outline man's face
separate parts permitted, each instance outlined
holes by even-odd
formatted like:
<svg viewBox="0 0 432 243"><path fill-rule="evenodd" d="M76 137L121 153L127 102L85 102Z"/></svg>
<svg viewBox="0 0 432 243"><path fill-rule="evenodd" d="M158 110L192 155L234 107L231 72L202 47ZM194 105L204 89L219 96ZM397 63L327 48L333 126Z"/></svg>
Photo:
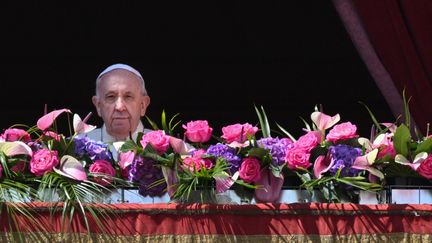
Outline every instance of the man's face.
<svg viewBox="0 0 432 243"><path fill-rule="evenodd" d="M119 139L124 139L128 137L129 133L134 131L138 125L140 118L145 115L146 109L150 102L150 97L142 95L140 83L141 81L136 75L126 70L120 69L115 69L103 75L99 88L99 96L93 96L93 102L99 115L103 120L109 134Z"/></svg>

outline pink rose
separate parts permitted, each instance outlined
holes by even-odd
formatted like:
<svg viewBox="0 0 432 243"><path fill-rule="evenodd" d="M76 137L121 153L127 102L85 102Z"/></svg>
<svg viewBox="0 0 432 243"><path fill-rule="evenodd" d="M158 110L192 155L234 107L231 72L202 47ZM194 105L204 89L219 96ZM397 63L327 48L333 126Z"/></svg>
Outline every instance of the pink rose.
<svg viewBox="0 0 432 243"><path fill-rule="evenodd" d="M201 170L201 168L211 169L213 166L213 164L211 160L206 158L202 158L202 155L205 154L205 150L201 149L194 152L193 156L189 157L183 159L183 164L192 172Z"/></svg>
<svg viewBox="0 0 432 243"><path fill-rule="evenodd" d="M3 176L3 168L0 164L0 178L4 177Z"/></svg>
<svg viewBox="0 0 432 243"><path fill-rule="evenodd" d="M249 139L247 138L255 135L255 134L258 130L258 128L251 125L247 123L243 124L236 124L227 126L222 128L223 135L221 137L225 139L227 143L237 142L242 143L243 143Z"/></svg>
<svg viewBox="0 0 432 243"><path fill-rule="evenodd" d="M239 170L239 175L241 179L248 183L256 182L256 181L260 180L260 174L261 176L260 169L261 171L260 161L257 159L253 157L248 157L243 160Z"/></svg>
<svg viewBox="0 0 432 243"><path fill-rule="evenodd" d="M312 165L309 161L310 155L309 153L303 150L296 147L293 148L289 149L288 149L286 153L285 160L289 169L294 170L300 167L307 169L308 168Z"/></svg>
<svg viewBox="0 0 432 243"><path fill-rule="evenodd" d="M170 143L168 142L170 141L169 136L165 134L166 133L162 130L155 130L157 131L152 131L143 135L142 139L140 142L144 149L146 147L148 143L150 143L152 147L156 150L158 154L162 154L166 152L169 147Z"/></svg>
<svg viewBox="0 0 432 243"><path fill-rule="evenodd" d="M185 127L185 125L181 126L186 130L185 135L189 141L194 142L201 143L209 141L211 137L213 129L209 126L207 121L205 120L196 120L198 121L194 121L188 122Z"/></svg>
<svg viewBox="0 0 432 243"><path fill-rule="evenodd" d="M52 171L54 166L55 167L59 164L58 153L57 151L51 151L46 149L43 149L36 151L31 159L30 164L30 171L37 176L41 176L46 172Z"/></svg>
<svg viewBox="0 0 432 243"><path fill-rule="evenodd" d="M30 134L25 131L26 130L15 128L8 128L10 129L6 129L4 133L0 137L6 141L12 142L15 141L21 141L25 143L30 142L31 140Z"/></svg>
<svg viewBox="0 0 432 243"><path fill-rule="evenodd" d="M96 160L89 168L89 172L94 174L105 175L109 176L110 177L114 177L116 173L115 169L113 167L110 162L103 160ZM109 185L111 181L113 180L105 176L104 178L96 177L95 180L98 183L104 186Z"/></svg>
<svg viewBox="0 0 432 243"><path fill-rule="evenodd" d="M335 142L339 140L354 138L358 136L356 133L357 127L351 123L350 122L346 122L334 126L329 132L326 138L331 142Z"/></svg>
<svg viewBox="0 0 432 243"><path fill-rule="evenodd" d="M429 155L425 160L421 162L420 166L418 167L417 172L422 176L428 179L432 179L432 155Z"/></svg>
<svg viewBox="0 0 432 243"><path fill-rule="evenodd" d="M302 136L295 142L295 146L300 149L302 149L307 152L310 152L315 146L319 144L320 140L320 136L319 132L311 131L313 132L308 132L308 133Z"/></svg>

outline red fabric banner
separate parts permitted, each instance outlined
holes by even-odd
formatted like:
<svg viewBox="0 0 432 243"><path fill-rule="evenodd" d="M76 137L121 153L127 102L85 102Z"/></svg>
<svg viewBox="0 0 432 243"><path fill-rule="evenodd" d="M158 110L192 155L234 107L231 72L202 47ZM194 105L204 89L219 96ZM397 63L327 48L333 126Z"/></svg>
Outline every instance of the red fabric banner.
<svg viewBox="0 0 432 243"><path fill-rule="evenodd" d="M102 213L96 214L103 226L98 226L98 222L89 211L86 215L88 220L90 232L88 232L85 222L77 211L68 230L62 219L61 207L52 215L53 204L47 203L26 204L37 212L34 216L38 221L38 226L43 225L46 232L52 235L61 233L72 234L98 234L111 235L115 237L145 237L155 239L168 239L161 236L167 236L186 241L192 236L197 237L201 236L228 237L250 237L260 239L264 236L278 236L287 239L291 237L317 237L321 239L339 237L358 239L368 237L386 237L395 236L408 237L413 236L425 238L432 234L432 205L409 205L405 204L393 205L328 204L324 203L233 205L217 205L195 204L190 205L168 204L133 204L93 205L97 212L105 212L109 214ZM29 222L28 218L18 215L19 232L43 232ZM10 219L2 216L0 220L3 234L12 231L9 225Z"/></svg>

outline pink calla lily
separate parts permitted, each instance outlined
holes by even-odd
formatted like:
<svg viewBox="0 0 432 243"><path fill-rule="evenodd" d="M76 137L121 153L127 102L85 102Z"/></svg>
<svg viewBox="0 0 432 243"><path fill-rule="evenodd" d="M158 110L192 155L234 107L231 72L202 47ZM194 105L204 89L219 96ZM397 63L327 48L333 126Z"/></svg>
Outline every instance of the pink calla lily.
<svg viewBox="0 0 432 243"><path fill-rule="evenodd" d="M321 155L317 157L314 163L313 171L314 173L315 178L316 178L320 179L324 173L328 171L333 165L334 164L333 160L329 159L325 156L323 155Z"/></svg>
<svg viewBox="0 0 432 243"><path fill-rule="evenodd" d="M425 152L421 152L415 156L414 160L412 163L408 160L402 155L401 154L397 154L395 157L395 162L401 164L406 165L410 167L414 170L417 171L421 164L428 156L429 155Z"/></svg>
<svg viewBox="0 0 432 243"><path fill-rule="evenodd" d="M275 202L280 198L282 186L283 186L284 178L282 173L281 172L280 177L276 177L271 171L267 166L266 168L262 169L260 179L254 184L258 185L262 185L264 187L255 189L255 196L258 201L263 202Z"/></svg>
<svg viewBox="0 0 432 243"><path fill-rule="evenodd" d="M12 142L0 142L0 151L4 153L6 156L23 155L27 155L32 156L32 151L30 147L26 144L20 141L16 141Z"/></svg>
<svg viewBox="0 0 432 243"><path fill-rule="evenodd" d="M91 131L95 129L96 127L97 126L87 124L85 123L88 118L91 114L91 113L83 120L82 121L80 117L78 114L74 114L73 120L73 124L75 133L76 134L86 133Z"/></svg>
<svg viewBox="0 0 432 243"><path fill-rule="evenodd" d="M390 129L388 130L392 133L396 133L395 132L397 128L397 126L393 123L380 123L383 125L388 128Z"/></svg>
<svg viewBox="0 0 432 243"><path fill-rule="evenodd" d="M378 154L378 149L375 149L370 152L362 156L357 157L353 163L351 167L355 169L361 170L365 170L377 177L381 179L384 179L384 175L382 172L375 168L371 166L375 161L376 158Z"/></svg>
<svg viewBox="0 0 432 243"><path fill-rule="evenodd" d="M73 179L75 180L82 181L87 180L87 175L81 162L79 161L75 158L69 155L66 155L61 158L60 164L60 168L58 169L54 167L54 171L59 174Z"/></svg>
<svg viewBox="0 0 432 243"><path fill-rule="evenodd" d="M318 112L313 112L311 115L311 119L315 124L320 131L326 130L334 125L341 120L339 114L336 114L336 115L332 117L321 112L316 111Z"/></svg>
<svg viewBox="0 0 432 243"><path fill-rule="evenodd" d="M56 118L61 114L65 112L71 113L72 112L68 109L62 109L58 110L55 110L41 117L37 122L37 126L39 129L44 131L45 130L49 128L53 123Z"/></svg>
<svg viewBox="0 0 432 243"><path fill-rule="evenodd" d="M250 146L250 142L248 141L246 141L242 143L236 142L238 141L234 141L226 145L230 146L228 147L237 148L244 148Z"/></svg>
<svg viewBox="0 0 432 243"><path fill-rule="evenodd" d="M180 154L182 155L189 154L190 150L194 149L182 140L171 136L169 138L170 147L171 146L175 152Z"/></svg>
<svg viewBox="0 0 432 243"><path fill-rule="evenodd" d="M217 175L212 177L215 179L216 183L216 193L221 193L227 191L235 182L238 178L239 177L239 173L238 170L231 178L228 173L224 172L220 173Z"/></svg>

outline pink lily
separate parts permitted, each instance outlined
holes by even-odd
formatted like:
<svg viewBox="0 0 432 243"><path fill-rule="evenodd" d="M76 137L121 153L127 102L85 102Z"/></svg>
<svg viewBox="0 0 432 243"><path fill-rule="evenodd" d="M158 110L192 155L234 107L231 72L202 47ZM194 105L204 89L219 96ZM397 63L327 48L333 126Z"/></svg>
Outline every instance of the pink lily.
<svg viewBox="0 0 432 243"><path fill-rule="evenodd" d="M414 170L417 171L421 164L428 156L427 152L421 152L415 156L414 160L412 163L402 155L401 154L397 154L395 157L395 162L401 164L406 165L410 167Z"/></svg>
<svg viewBox="0 0 432 243"><path fill-rule="evenodd" d="M314 163L313 171L314 173L315 178L320 179L325 172L326 172L333 166L334 162L332 159L330 159L323 155L321 155L317 157Z"/></svg>
<svg viewBox="0 0 432 243"><path fill-rule="evenodd" d="M73 124L75 133L76 134L86 133L95 129L96 127L97 126L85 124L87 123L86 122L90 116L92 114L90 113L83 119L85 120L81 120L80 116L78 114L74 114L73 120Z"/></svg>
<svg viewBox="0 0 432 243"><path fill-rule="evenodd" d="M71 113L72 112L68 109L62 109L58 110L55 110L41 117L37 122L37 126L39 129L44 131L45 130L49 128L53 123L56 118L61 114L65 112Z"/></svg>
<svg viewBox="0 0 432 243"><path fill-rule="evenodd" d="M323 131L331 127L341 120L339 114L336 114L336 115L332 117L321 112L316 111L318 112L313 112L311 115L311 119L320 131Z"/></svg>
<svg viewBox="0 0 432 243"><path fill-rule="evenodd" d="M64 155L61 159L59 167L59 169L55 168L56 167L53 168L55 172L61 175L71 178L75 180L82 181L87 180L87 175L81 162L79 161L75 158L69 155Z"/></svg>
<svg viewBox="0 0 432 243"><path fill-rule="evenodd" d="M194 149L192 146L190 146L182 140L171 136L170 135L169 140L170 146L173 148L174 152L184 155L189 154L190 151Z"/></svg>
<svg viewBox="0 0 432 243"><path fill-rule="evenodd" d="M228 173L224 172L220 173L217 175L213 176L216 182L216 193L221 193L227 191L235 182L238 178L239 177L239 173L238 170L231 178Z"/></svg>
<svg viewBox="0 0 432 243"><path fill-rule="evenodd" d="M357 157L351 167L355 169L361 170L365 170L377 177L381 179L384 179L384 175L382 172L375 168L371 166L375 161L376 158L378 154L378 149L373 149L372 151L362 156Z"/></svg>
<svg viewBox="0 0 432 243"><path fill-rule="evenodd" d="M32 156L32 151L30 147L26 144L20 141L16 141L12 142L0 142L0 151L4 153L6 156L23 155L27 155Z"/></svg>

